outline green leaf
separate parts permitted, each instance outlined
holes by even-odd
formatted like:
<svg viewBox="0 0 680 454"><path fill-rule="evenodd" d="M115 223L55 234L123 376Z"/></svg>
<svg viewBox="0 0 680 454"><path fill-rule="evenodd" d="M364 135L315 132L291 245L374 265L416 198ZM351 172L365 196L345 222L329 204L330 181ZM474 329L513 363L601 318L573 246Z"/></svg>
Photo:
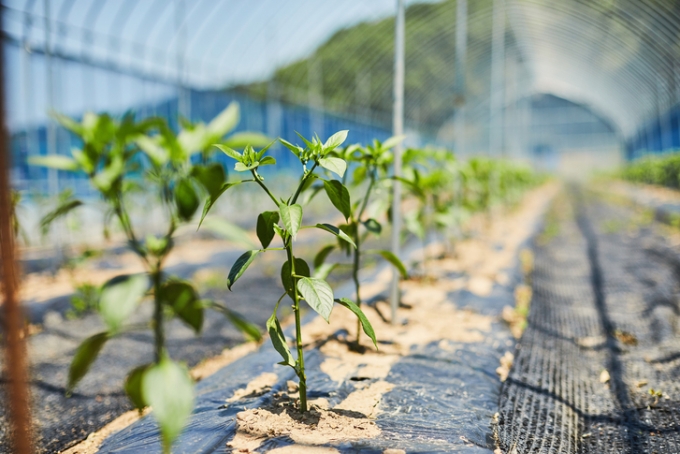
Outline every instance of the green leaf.
<svg viewBox="0 0 680 454"><path fill-rule="evenodd" d="M230 188L241 183L240 180L239 182L229 183L223 184L219 191L215 195L210 197L206 202L204 206L200 221L199 220L198 228L202 225L204 220L208 213L220 196Z"/></svg>
<svg viewBox="0 0 680 454"><path fill-rule="evenodd" d="M227 285L230 290L234 283L239 279L255 258L260 251L261 250L252 250L246 252L239 257L234 264L230 270L227 281Z"/></svg>
<svg viewBox="0 0 680 454"><path fill-rule="evenodd" d="M379 222L372 218L371 218L361 223L366 227L366 229L369 231L378 235L381 233L382 229L381 225Z"/></svg>
<svg viewBox="0 0 680 454"><path fill-rule="evenodd" d="M248 145L255 147L264 147L270 142L270 138L258 132L250 132L246 131L233 134L223 141L225 145L232 148L241 149Z"/></svg>
<svg viewBox="0 0 680 454"><path fill-rule="evenodd" d="M133 275L123 275L115 277L104 284L102 288L99 305L99 310L102 317L112 333L118 331L122 323L130 316L146 293L149 287L149 281L147 275L143 274L135 274Z"/></svg>
<svg viewBox="0 0 680 454"><path fill-rule="evenodd" d="M308 140L301 134L299 132L295 131L296 135L303 141L308 148L312 149L314 148L314 144Z"/></svg>
<svg viewBox="0 0 680 454"><path fill-rule="evenodd" d="M72 158L61 155L48 155L44 156L32 156L28 158L28 164L67 171L75 171L79 170L79 164Z"/></svg>
<svg viewBox="0 0 680 454"><path fill-rule="evenodd" d="M247 248L253 248L257 245L252 241L248 232L236 225L221 218L211 218L204 221L203 226L205 228L229 241L231 241Z"/></svg>
<svg viewBox="0 0 680 454"><path fill-rule="evenodd" d="M274 312L267 321L266 325L270 338L275 349L281 356L284 359L278 364L289 366L295 368L295 362L288 346L282 329L279 321Z"/></svg>
<svg viewBox="0 0 680 454"><path fill-rule="evenodd" d="M234 170L240 172L249 171L258 167L260 162L256 161L252 164L247 166L243 163L241 162L237 162L234 167Z"/></svg>
<svg viewBox="0 0 680 454"><path fill-rule="evenodd" d="M64 200L60 201L60 203L55 209L48 213L40 220L40 225L42 235L46 235L51 225L54 221L67 215L69 212L84 204L79 200L73 199L69 197Z"/></svg>
<svg viewBox="0 0 680 454"><path fill-rule="evenodd" d="M293 144L283 139L279 139L280 142L287 148L297 157L299 157L302 152L304 151L302 147Z"/></svg>
<svg viewBox="0 0 680 454"><path fill-rule="evenodd" d="M145 135L141 135L134 140L137 145L149 158L156 166L161 166L168 162L169 156L168 151L159 143L159 139L156 137L152 137Z"/></svg>
<svg viewBox="0 0 680 454"><path fill-rule="evenodd" d="M84 129L82 125L68 116L55 112L51 112L50 116L51 115L60 125L74 133L82 137L84 132Z"/></svg>
<svg viewBox="0 0 680 454"><path fill-rule="evenodd" d="M270 156L266 156L259 161L259 166L271 165L275 165L276 163L276 159Z"/></svg>
<svg viewBox="0 0 680 454"><path fill-rule="evenodd" d="M218 139L222 137L230 131L234 129L238 123L240 118L240 113L239 104L236 102L232 102L206 126L207 131L211 139Z"/></svg>
<svg viewBox="0 0 680 454"><path fill-rule="evenodd" d="M351 204L349 192L345 186L340 181L334 180L324 181L324 188L327 195L334 206L342 213L346 220L351 216Z"/></svg>
<svg viewBox="0 0 680 454"><path fill-rule="evenodd" d="M262 335L258 326L250 322L244 317L241 314L227 309L226 314L233 325L240 331L249 339L258 342L262 340Z"/></svg>
<svg viewBox="0 0 680 454"><path fill-rule="evenodd" d="M182 220L186 221L190 220L198 208L200 201L193 186L189 180L184 179L179 181L175 188L174 192L178 215Z"/></svg>
<svg viewBox="0 0 680 454"><path fill-rule="evenodd" d="M356 249L356 245L352 239L343 231L337 227L329 224L315 224L317 228L324 230L333 234L352 245Z"/></svg>
<svg viewBox="0 0 680 454"><path fill-rule="evenodd" d="M134 407L136 409L140 410L147 406L147 404L143 397L142 386L143 377L146 371L150 368L151 364L144 364L146 365L139 366L135 368L128 374L124 383L124 390Z"/></svg>
<svg viewBox="0 0 680 454"><path fill-rule="evenodd" d="M94 362L105 343L109 338L109 332L103 332L92 336L84 340L77 349L69 369L67 388L67 394L70 394L76 385L86 374Z"/></svg>
<svg viewBox="0 0 680 454"><path fill-rule="evenodd" d="M258 238L262 244L263 248L267 248L275 236L273 225L279 223L279 212L273 211L266 211L258 215L257 222L256 231Z"/></svg>
<svg viewBox="0 0 680 454"><path fill-rule="evenodd" d="M343 130L336 133L329 137L325 143L324 142L323 148L328 151L331 151L345 142L348 134L348 130Z"/></svg>
<svg viewBox="0 0 680 454"><path fill-rule="evenodd" d="M116 155L112 157L110 162L105 166L103 170L97 173L92 179L92 184L101 191L105 193L109 191L116 180L118 180L123 174L125 167L125 163L123 157L120 155Z"/></svg>
<svg viewBox="0 0 680 454"><path fill-rule="evenodd" d="M169 281L162 286L160 298L166 304L171 307L177 316L197 333L200 333L203 324L204 316L203 308L199 301L198 294L194 287L190 283L183 281Z"/></svg>
<svg viewBox="0 0 680 454"><path fill-rule="evenodd" d="M332 289L327 282L321 279L304 277L298 280L297 287L298 290L306 302L328 322L333 306L333 298L334 298Z"/></svg>
<svg viewBox="0 0 680 454"><path fill-rule="evenodd" d="M282 265L281 272L281 278L282 284L285 290L292 299L294 299L293 285L293 280L291 277L291 270L290 265L288 260ZM295 274L299 276L303 276L308 277L311 275L309 266L303 259L299 258L295 258Z"/></svg>
<svg viewBox="0 0 680 454"><path fill-rule="evenodd" d="M325 261L329 254L335 249L335 245L327 245L318 252L315 257L313 263L315 268L317 268L321 266Z"/></svg>
<svg viewBox="0 0 680 454"><path fill-rule="evenodd" d="M183 429L193 409L194 403L194 393L193 382L187 369L164 356L158 364L151 366L144 374L142 380L142 394L146 403L152 407L152 413L160 428L165 452L169 452L173 442Z"/></svg>
<svg viewBox="0 0 680 454"><path fill-rule="evenodd" d="M168 238L164 237L159 238L149 233L145 238L145 245L148 251L152 254L158 257L164 254L167 250L169 245Z"/></svg>
<svg viewBox="0 0 680 454"><path fill-rule="evenodd" d="M319 159L319 164L324 168L333 172L337 174L341 177L343 176L347 168L346 162L342 159L334 157L327 157Z"/></svg>
<svg viewBox="0 0 680 454"><path fill-rule="evenodd" d="M330 274L338 265L337 263L324 263L319 266L315 268L312 278L321 279L326 280Z"/></svg>
<svg viewBox="0 0 680 454"><path fill-rule="evenodd" d="M395 136L391 137L385 141L382 145L382 148L385 150L392 148L403 141L404 140L406 136L404 135L398 135L400 136Z"/></svg>
<svg viewBox="0 0 680 454"><path fill-rule="evenodd" d="M382 256L386 260L392 264L401 274L402 278L407 279L408 277L408 273L406 268L399 258L390 251L384 250L368 250L364 252L367 254L377 254Z"/></svg>
<svg viewBox="0 0 680 454"><path fill-rule="evenodd" d="M211 199L219 197L223 191L221 191L226 179L226 174L223 167L220 163L214 163L203 166L201 165L197 165L192 168L191 174L207 191Z"/></svg>
<svg viewBox="0 0 680 454"><path fill-rule="evenodd" d="M279 211L281 215L281 219L286 230L292 237L294 240L301 226L302 220L302 208L299 204L289 205L281 204L279 207Z"/></svg>
<svg viewBox="0 0 680 454"><path fill-rule="evenodd" d="M403 218L406 229L413 234L422 240L425 236L425 229L420 219L420 213L417 211L412 211L404 214Z"/></svg>
<svg viewBox="0 0 680 454"><path fill-rule="evenodd" d="M373 342L377 350L378 348L377 341L374 330L370 322L365 315L359 306L352 301L346 298L342 298L334 300L338 303L349 309L351 311L357 316L362 326L363 330L366 334Z"/></svg>
<svg viewBox="0 0 680 454"><path fill-rule="evenodd" d="M242 161L242 156L240 153L225 145L219 144L214 144L214 146L221 150L223 152L228 156L240 162Z"/></svg>
<svg viewBox="0 0 680 454"><path fill-rule="evenodd" d="M227 308L223 305L211 300L202 300L201 305L205 308L209 308L218 311L227 317L237 329L239 329L250 340L259 341L262 339L262 335L258 326L250 322L240 314Z"/></svg>

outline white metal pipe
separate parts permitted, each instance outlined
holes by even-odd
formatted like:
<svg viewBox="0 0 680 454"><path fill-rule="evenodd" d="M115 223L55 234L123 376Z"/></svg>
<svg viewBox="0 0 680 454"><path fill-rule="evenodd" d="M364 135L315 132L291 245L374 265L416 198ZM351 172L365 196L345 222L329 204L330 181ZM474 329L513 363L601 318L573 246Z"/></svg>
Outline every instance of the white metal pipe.
<svg viewBox="0 0 680 454"><path fill-rule="evenodd" d="M403 0L397 0L397 11L395 25L395 62L394 89L393 122L393 135L399 136L404 134L404 119L405 45L405 13ZM391 241L392 251L396 256L400 257L400 243L402 216L401 209L401 182L395 178L393 182L392 223ZM399 303L399 272L394 268L393 274L390 299L391 307L391 323L396 325L397 319L396 313ZM400 142L394 148L394 177L401 177L403 147Z"/></svg>

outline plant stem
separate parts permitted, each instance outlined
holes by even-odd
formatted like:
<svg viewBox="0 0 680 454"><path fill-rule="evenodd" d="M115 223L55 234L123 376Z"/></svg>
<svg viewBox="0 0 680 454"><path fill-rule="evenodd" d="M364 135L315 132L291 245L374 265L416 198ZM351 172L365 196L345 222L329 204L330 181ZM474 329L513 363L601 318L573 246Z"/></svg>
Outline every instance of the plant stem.
<svg viewBox="0 0 680 454"><path fill-rule="evenodd" d="M354 239L356 247L354 252L353 271L353 279L355 286L356 300L356 304L360 307L362 303L360 293L359 268L360 270L361 242L361 236L359 232L359 226L361 222L361 219L366 208L375 182L375 172L373 169L370 173L371 175L370 182L366 192L359 212L355 221L356 223L356 228L354 232ZM357 318L356 345L359 346L362 328L361 321Z"/></svg>
<svg viewBox="0 0 680 454"><path fill-rule="evenodd" d="M296 344L298 357L295 369L297 375L299 379L300 409L303 414L308 410L307 405L306 378L302 342L300 304L300 299L297 287L297 281L295 267L295 262L292 244L292 239L289 238L286 245L286 250L290 266L291 280L293 284L294 303L293 307L295 315L296 335Z"/></svg>
<svg viewBox="0 0 680 454"><path fill-rule="evenodd" d="M154 312L153 317L154 339L154 347L155 361L156 363L160 362L163 352L165 340L163 326L163 309L160 294L162 275L159 262L151 274L153 282L154 292Z"/></svg>

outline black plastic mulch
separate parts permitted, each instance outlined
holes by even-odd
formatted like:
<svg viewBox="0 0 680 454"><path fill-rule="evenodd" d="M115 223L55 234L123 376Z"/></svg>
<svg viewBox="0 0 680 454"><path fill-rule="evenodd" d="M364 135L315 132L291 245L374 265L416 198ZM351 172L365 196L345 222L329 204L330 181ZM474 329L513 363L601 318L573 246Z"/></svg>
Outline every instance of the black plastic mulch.
<svg viewBox="0 0 680 454"><path fill-rule="evenodd" d="M29 338L29 353L32 365L31 390L37 452L44 453L63 450L132 408L122 390L122 384L128 371L137 366L153 361L153 339L150 330L124 334L108 341L91 370L77 387L70 399L64 395L68 368L76 348L83 339L105 329L97 314L92 314L75 320L57 320L43 325L43 331ZM226 348L243 342L243 336L219 313L207 311L203 331L199 337L179 321L173 321L166 329L168 350L172 357L193 366L205 358L217 355ZM224 302L263 328L271 310L271 301L280 297L278 279L261 277L256 273L241 277L242 288L257 286L258 290L254 295L238 289L232 292L214 290L204 295ZM0 405L0 452L10 452L6 405ZM151 316L151 304L141 305L141 310L133 316L131 323L148 321ZM175 273L183 275L180 269L174 269ZM5 401L0 393L0 403Z"/></svg>
<svg viewBox="0 0 680 454"><path fill-rule="evenodd" d="M559 223L559 234L536 249L533 282L534 294L527 328L519 344L514 366L502 390L500 416L497 431L503 453L680 453L680 354L679 322L680 260L677 246L670 245L654 226L635 224L635 211L629 207L613 205L575 189L567 202L573 210L573 216L565 215ZM570 213L569 206L559 208L562 213ZM661 393L659 397L650 394L651 389Z"/></svg>
<svg viewBox="0 0 680 454"><path fill-rule="evenodd" d="M415 350L394 365L385 380L396 385L394 389L384 395L376 422L383 434L378 438L332 446L343 453L380 453L389 448L402 449L409 453L492 453L495 446L492 427L492 418L498 407L500 381L495 371L503 354L514 349L514 341L506 327L496 322L491 333L485 333L485 340L477 343L450 343L449 348L443 350L437 342ZM233 451L226 445L236 434L236 414L246 408L259 407L271 402L274 393L286 389L286 382L295 378L290 368L276 365L280 358L267 341L258 352L235 362L199 383L197 387L197 405L188 427L173 448L173 453L228 453ZM152 418L148 416L105 440L100 453L161 453L157 427ZM307 351L305 359L308 373L309 398L325 397L331 405L337 404L355 389L355 381L336 383L318 369L324 357L317 349ZM489 298L478 297L466 291L453 292L450 296L459 308L467 308L491 315L498 315L503 306L514 304L513 290L519 279L518 266L507 272L513 277L506 286L496 286ZM264 372L275 372L279 379L269 392L261 396L225 403L234 393ZM274 438L266 441L257 451L261 452L292 444L290 438Z"/></svg>

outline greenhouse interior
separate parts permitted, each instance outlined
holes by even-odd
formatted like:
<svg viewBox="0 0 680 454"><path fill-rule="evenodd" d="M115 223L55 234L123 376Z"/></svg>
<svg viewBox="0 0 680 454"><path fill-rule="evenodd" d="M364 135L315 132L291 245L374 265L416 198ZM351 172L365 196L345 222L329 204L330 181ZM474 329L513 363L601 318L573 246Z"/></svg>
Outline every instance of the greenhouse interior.
<svg viewBox="0 0 680 454"><path fill-rule="evenodd" d="M680 4L673 0L0 0L2 38L0 116L0 345L0 453L168 453L389 454L430 453L547 454L680 453Z"/></svg>

